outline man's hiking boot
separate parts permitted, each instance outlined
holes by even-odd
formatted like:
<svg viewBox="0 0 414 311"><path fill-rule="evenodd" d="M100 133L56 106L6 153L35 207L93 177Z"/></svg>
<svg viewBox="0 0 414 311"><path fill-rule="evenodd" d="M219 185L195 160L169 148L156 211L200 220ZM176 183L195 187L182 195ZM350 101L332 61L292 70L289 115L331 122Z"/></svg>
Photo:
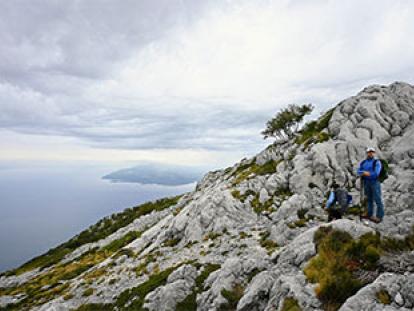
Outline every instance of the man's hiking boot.
<svg viewBox="0 0 414 311"><path fill-rule="evenodd" d="M383 220L377 217L374 216L369 219L375 223L379 223Z"/></svg>
<svg viewBox="0 0 414 311"><path fill-rule="evenodd" d="M368 214L365 214L361 215L362 220L363 219L366 219L371 220L372 216L369 216Z"/></svg>

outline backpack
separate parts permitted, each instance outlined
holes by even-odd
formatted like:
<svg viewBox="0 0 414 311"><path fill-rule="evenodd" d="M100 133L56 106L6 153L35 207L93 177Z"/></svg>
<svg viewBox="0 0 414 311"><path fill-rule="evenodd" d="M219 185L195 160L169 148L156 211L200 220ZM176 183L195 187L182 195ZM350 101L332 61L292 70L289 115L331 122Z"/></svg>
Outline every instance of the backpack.
<svg viewBox="0 0 414 311"><path fill-rule="evenodd" d="M346 190L342 189L338 189L334 191L335 195L335 199L333 205L332 203L332 208L335 210L340 210L344 213L347 209L351 200L350 197L350 196Z"/></svg>
<svg viewBox="0 0 414 311"><path fill-rule="evenodd" d="M379 182L381 183L388 178L389 174L388 173L389 170L388 163L386 160L382 159L375 159L373 162L373 168L374 170L377 162L378 161L382 162L381 163L381 169L380 173L378 177Z"/></svg>

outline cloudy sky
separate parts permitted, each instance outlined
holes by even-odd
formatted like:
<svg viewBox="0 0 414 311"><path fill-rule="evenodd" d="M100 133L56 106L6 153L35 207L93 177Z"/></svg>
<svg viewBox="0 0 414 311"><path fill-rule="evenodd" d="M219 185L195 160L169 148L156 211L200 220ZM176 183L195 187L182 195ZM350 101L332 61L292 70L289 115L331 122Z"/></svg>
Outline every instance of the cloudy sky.
<svg viewBox="0 0 414 311"><path fill-rule="evenodd" d="M207 163L219 166L232 163L244 156L254 154L268 144L260 135L266 121L282 107L290 103L312 103L317 106L316 115L371 83L390 83L396 80L414 83L414 1L296 1L164 0L98 1L16 0L0 1L0 160L83 160L126 161L149 160L172 164L198 165Z"/></svg>

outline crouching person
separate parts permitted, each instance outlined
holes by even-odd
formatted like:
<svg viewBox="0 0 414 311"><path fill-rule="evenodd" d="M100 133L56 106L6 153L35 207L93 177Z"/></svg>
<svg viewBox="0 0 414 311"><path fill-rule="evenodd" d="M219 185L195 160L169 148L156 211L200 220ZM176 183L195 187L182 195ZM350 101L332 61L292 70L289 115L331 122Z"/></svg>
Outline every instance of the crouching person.
<svg viewBox="0 0 414 311"><path fill-rule="evenodd" d="M345 212L347 211L348 207L352 202L352 196L348 194L347 190L341 188L338 184L334 182L331 189L328 200L326 204L326 208L328 212L328 222L337 219L341 219Z"/></svg>

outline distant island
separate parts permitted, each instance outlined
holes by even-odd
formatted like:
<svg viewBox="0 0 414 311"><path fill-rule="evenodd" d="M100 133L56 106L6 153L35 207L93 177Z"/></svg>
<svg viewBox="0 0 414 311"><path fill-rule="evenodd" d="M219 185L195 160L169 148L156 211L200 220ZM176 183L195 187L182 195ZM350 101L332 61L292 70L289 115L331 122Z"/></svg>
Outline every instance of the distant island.
<svg viewBox="0 0 414 311"><path fill-rule="evenodd" d="M135 183L146 184L154 184L170 186L176 186L188 184L195 182L201 179L204 174L208 172L208 168L199 166L169 165L154 163L145 163L132 167L118 170L102 177L102 179L109 180L112 182Z"/></svg>

